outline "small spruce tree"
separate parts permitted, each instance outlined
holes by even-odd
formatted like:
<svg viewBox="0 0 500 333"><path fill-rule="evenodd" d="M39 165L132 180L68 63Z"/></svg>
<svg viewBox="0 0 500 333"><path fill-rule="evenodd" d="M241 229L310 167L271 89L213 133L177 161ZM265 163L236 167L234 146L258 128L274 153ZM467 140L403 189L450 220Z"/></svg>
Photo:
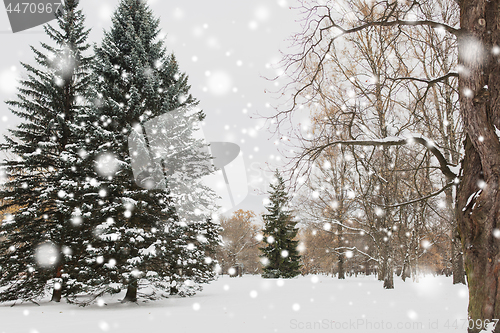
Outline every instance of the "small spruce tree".
<svg viewBox="0 0 500 333"><path fill-rule="evenodd" d="M265 246L261 248L264 266L262 276L265 278L291 278L300 274L300 256L297 249L298 241L293 239L296 238L298 230L291 211L289 205L290 200L287 194L284 181L277 169L275 175L275 182L270 185L271 189L269 192L269 203L266 207L268 214L263 214L264 224L263 234Z"/></svg>

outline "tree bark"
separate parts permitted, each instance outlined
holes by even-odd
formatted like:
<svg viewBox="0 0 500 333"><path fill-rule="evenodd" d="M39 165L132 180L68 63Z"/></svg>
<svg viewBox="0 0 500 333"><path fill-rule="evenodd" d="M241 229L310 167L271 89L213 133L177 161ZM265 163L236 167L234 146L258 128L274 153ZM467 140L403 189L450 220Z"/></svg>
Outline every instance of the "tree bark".
<svg viewBox="0 0 500 333"><path fill-rule="evenodd" d="M60 302L62 297L62 290L60 289L54 289L53 292L51 300L51 302Z"/></svg>
<svg viewBox="0 0 500 333"><path fill-rule="evenodd" d="M60 288L56 288L54 287L52 296L51 301L52 302L60 302L62 297L62 286L58 287ZM56 269L56 274L55 276L59 281L62 275L62 266L58 266Z"/></svg>
<svg viewBox="0 0 500 333"><path fill-rule="evenodd" d="M410 264L408 256L407 256L404 261L403 268L402 267L401 277L403 281L406 281L406 278L410 278L411 277L411 273Z"/></svg>
<svg viewBox="0 0 500 333"><path fill-rule="evenodd" d="M453 197L452 189L451 188L446 191L446 203L451 215L452 220L450 221L451 237L450 243L451 249L451 261L453 280L453 284L466 284L465 279L465 272L463 260L462 244L461 242L460 235L457 224L456 207ZM458 163L453 156L452 161L454 164Z"/></svg>
<svg viewBox="0 0 500 333"><path fill-rule="evenodd" d="M137 294L138 284L137 279L133 279L133 280L129 282L126 294L123 300L122 299L122 303L133 302L137 302Z"/></svg>
<svg viewBox="0 0 500 333"><path fill-rule="evenodd" d="M394 289L394 273L393 262L390 257L386 260L385 259L384 265L386 266L385 271L384 282L384 286L383 284L384 289Z"/></svg>
<svg viewBox="0 0 500 333"><path fill-rule="evenodd" d="M384 281L383 287L386 289L394 289L394 277L393 279L394 272L393 263L390 246L386 241L383 245L383 255L380 273L378 279Z"/></svg>
<svg viewBox="0 0 500 333"><path fill-rule="evenodd" d="M471 321L483 323L487 320L500 319L500 253L499 240L493 234L500 226L500 193L499 189L500 171L500 143L494 127L500 129L500 71L499 58L494 48L500 46L500 27L498 22L500 1L475 0L471 1L461 0L460 22L462 33L459 39L459 62L464 68L459 77L460 101L460 108L467 136L465 142L465 155L462 164L463 176L457 190L457 218L463 249L464 263L469 289L469 301L468 314ZM470 333L480 332L482 327L469 328ZM500 333L500 325L496 326L495 332Z"/></svg>
<svg viewBox="0 0 500 333"><path fill-rule="evenodd" d="M371 267L369 259L366 259L365 262L364 267L365 273L364 271L365 275L366 276L367 276L371 274Z"/></svg>
<svg viewBox="0 0 500 333"><path fill-rule="evenodd" d="M465 278L465 274L461 242L459 233L458 228L454 228L453 232L451 245L452 249L452 264L453 284L466 284Z"/></svg>
<svg viewBox="0 0 500 333"><path fill-rule="evenodd" d="M177 286L171 286L170 289L169 294L172 295L177 295L179 291L178 290Z"/></svg>
<svg viewBox="0 0 500 333"><path fill-rule="evenodd" d="M338 256L338 279L345 279L344 261L344 255L343 253L339 253Z"/></svg>
<svg viewBox="0 0 500 333"><path fill-rule="evenodd" d="M385 279L386 263L385 265L386 260L385 257L378 258L381 260L378 265L377 276L378 281L382 281Z"/></svg>
<svg viewBox="0 0 500 333"><path fill-rule="evenodd" d="M344 264L345 258L344 253L339 253L338 256L338 279L345 279L345 271ZM337 234L338 240L338 242L339 246L343 246L343 229L341 225L337 223L337 228L338 236ZM343 204L341 204L342 214L343 212ZM343 181L342 184L343 186Z"/></svg>

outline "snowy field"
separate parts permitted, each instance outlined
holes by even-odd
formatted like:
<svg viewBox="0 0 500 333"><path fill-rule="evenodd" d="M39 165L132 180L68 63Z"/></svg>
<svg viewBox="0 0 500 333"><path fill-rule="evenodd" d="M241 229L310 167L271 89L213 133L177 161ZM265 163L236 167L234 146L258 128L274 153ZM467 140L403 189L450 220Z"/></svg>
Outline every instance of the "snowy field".
<svg viewBox="0 0 500 333"><path fill-rule="evenodd" d="M84 308L63 303L57 305L44 300L40 305L24 304L14 306L0 305L0 333L44 333L55 332L78 333L109 332L170 332L174 333L189 332L236 332L240 333L297 332L466 332L467 302L467 288L462 285L452 285L452 278L428 276L421 278L419 284L411 281L404 282L395 277L395 290L384 290L381 283L373 277L349 278L343 281L323 276L302 276L291 280L263 279L259 276L246 276L242 278L231 278L224 276L204 287L204 291L191 298L171 298L154 302L124 305L117 301L122 295L106 299L106 305L94 305Z"/></svg>

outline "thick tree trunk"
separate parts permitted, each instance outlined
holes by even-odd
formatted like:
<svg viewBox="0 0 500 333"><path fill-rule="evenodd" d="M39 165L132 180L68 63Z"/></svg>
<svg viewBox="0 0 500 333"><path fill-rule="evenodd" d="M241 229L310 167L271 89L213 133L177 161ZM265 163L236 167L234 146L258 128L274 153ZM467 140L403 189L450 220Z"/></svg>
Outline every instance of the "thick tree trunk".
<svg viewBox="0 0 500 333"><path fill-rule="evenodd" d="M137 295L138 283L136 279L133 279L133 280L129 282L126 294L123 300L122 299L122 303L133 302L137 302Z"/></svg>
<svg viewBox="0 0 500 333"><path fill-rule="evenodd" d="M469 288L469 303L468 312L471 322L484 324L485 320L500 319L500 241L495 235L500 225L500 193L499 189L500 171L500 144L495 127L500 129L500 59L496 49L500 45L499 0L479 0L463 1L459 2L461 7L460 20L462 34L459 38L459 62L464 68L459 77L460 101L460 109L464 122L464 126L467 136L465 143L465 156L462 164L463 176L457 190L457 220L463 247L464 264ZM474 333L481 331L482 325L476 325L468 331ZM496 326L495 332L500 333L500 325Z"/></svg>
<svg viewBox="0 0 500 333"><path fill-rule="evenodd" d="M476 172L474 177L468 177L474 179L464 179L459 187L458 202L462 210L457 209L459 217L459 225L462 236L462 241L464 249L464 263L469 290L469 301L468 316L475 322L500 318L500 307L499 272L500 252L498 248L498 240L492 236L500 208L500 197L497 184L489 183L475 200L467 205L468 197L466 193L477 192L477 183L480 179L480 172ZM464 160L464 174L478 170L479 155L474 153L472 143L467 138L467 154ZM469 330L469 332L479 332L480 328L476 327ZM495 332L500 332L500 324Z"/></svg>

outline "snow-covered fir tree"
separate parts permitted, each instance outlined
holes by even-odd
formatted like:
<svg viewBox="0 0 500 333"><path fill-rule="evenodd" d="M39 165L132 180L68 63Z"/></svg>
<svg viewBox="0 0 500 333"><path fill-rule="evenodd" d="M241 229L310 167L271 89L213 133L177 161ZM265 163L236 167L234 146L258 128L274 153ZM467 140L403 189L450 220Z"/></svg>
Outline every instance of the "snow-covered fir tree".
<svg viewBox="0 0 500 333"><path fill-rule="evenodd" d="M80 149L87 162L86 193L74 215L84 225L93 225L94 236L87 248L87 253L78 263L80 282L87 285L91 300L104 293L113 293L128 289L123 301L136 301L139 297L156 298L172 294L189 295L202 288L200 284L211 280L214 276L212 253L218 240L218 226L210 220L215 208L215 193L198 182L201 177L213 171L206 145L196 137L197 123L205 116L197 107L198 102L190 94L186 75L180 72L175 56L167 53L159 34L159 22L144 2L137 0L122 0L112 18L112 26L95 52L94 75L94 107L82 122L87 124Z"/></svg>
<svg viewBox="0 0 500 333"><path fill-rule="evenodd" d="M21 81L16 100L7 102L12 112L22 119L22 123L10 132L1 148L10 157L2 162L7 178L0 191L3 204L2 210L14 207L12 214L6 214L0 227L0 301L20 300L25 301L36 301L52 289L52 301L60 301L61 297L80 292L82 287L68 274L75 258L82 254L84 243L83 230L71 223L71 213L78 202L78 184L75 180L82 177L76 149L82 128L77 119L85 112L92 57L85 54L89 46L86 42L89 31L84 26L84 15L77 8L79 0L65 0L62 11L58 13L56 27L46 25L44 29L52 43L41 43L41 51L33 47L36 65L21 63L27 73L27 78Z"/></svg>
<svg viewBox="0 0 500 333"><path fill-rule="evenodd" d="M284 181L277 169L275 175L275 182L270 184L271 189L269 192L269 202L266 206L268 213L263 215L264 225L263 233L265 246L261 248L262 254L262 260L264 264L263 272L262 276L266 278L291 278L300 274L300 256L297 248L298 240L293 240L297 237L298 228L296 228L296 222L289 206L290 200L287 194Z"/></svg>

